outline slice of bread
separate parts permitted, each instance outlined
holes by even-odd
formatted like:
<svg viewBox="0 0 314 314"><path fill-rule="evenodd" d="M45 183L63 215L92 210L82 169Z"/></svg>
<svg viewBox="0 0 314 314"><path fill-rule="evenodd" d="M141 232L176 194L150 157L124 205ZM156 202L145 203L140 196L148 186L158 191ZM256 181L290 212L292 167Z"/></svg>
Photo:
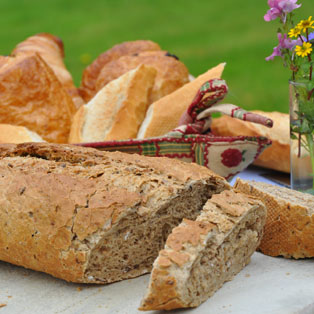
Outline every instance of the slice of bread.
<svg viewBox="0 0 314 314"><path fill-rule="evenodd" d="M248 181L237 179L234 187L244 193L258 197L263 201L267 208L267 219L264 231L264 236L258 249L266 255L275 256L282 256L288 258L305 258L314 257L314 196L309 194L303 193L290 189L261 182Z"/></svg>
<svg viewBox="0 0 314 314"><path fill-rule="evenodd" d="M142 156L117 152L105 152L73 145L57 145L45 143L28 143L24 144L0 144L0 236L0 260L44 272L68 281L90 283L108 283L138 276L150 271L153 263L171 230L180 223L183 218L195 219L206 201L214 194L231 188L226 181L205 167L168 158Z"/></svg>
<svg viewBox="0 0 314 314"><path fill-rule="evenodd" d="M159 254L153 265L148 291L141 304L139 310L169 310L178 308L195 307L199 305L212 295L227 281L231 280L242 268L248 264L262 237L263 228L266 218L266 209L262 202L253 197L233 191L225 191L219 194L215 194L205 205L202 212L195 221L184 219L182 223L172 231L168 238L164 249Z"/></svg>
<svg viewBox="0 0 314 314"><path fill-rule="evenodd" d="M94 142L99 142L109 140L120 140L124 139L135 138L147 111L150 93L153 87L156 74L156 70L145 65L141 65L109 83L99 91L89 103L81 107L75 114L72 125L69 140L70 143Z"/></svg>
<svg viewBox="0 0 314 314"><path fill-rule="evenodd" d="M8 124L0 124L0 143L14 143L35 142L44 142L44 140L36 133L31 131L25 127L21 126L17 126Z"/></svg>

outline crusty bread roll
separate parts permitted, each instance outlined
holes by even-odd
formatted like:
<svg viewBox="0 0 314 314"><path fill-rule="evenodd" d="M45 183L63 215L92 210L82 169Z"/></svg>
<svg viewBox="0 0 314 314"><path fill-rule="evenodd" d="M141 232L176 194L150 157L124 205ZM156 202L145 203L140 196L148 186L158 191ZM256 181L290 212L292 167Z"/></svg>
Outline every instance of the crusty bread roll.
<svg viewBox="0 0 314 314"><path fill-rule="evenodd" d="M215 194L205 205L203 210L195 221L184 219L180 225L173 229L167 240L164 250L160 251L158 257L154 262L148 290L140 306L140 310L169 310L179 308L195 307L199 305L216 292L225 282L230 280L248 264L262 237L263 228L266 218L266 209L262 202L244 194L231 191L225 191L219 194Z"/></svg>
<svg viewBox="0 0 314 314"><path fill-rule="evenodd" d="M141 64L153 67L157 70L157 73L154 86L149 99L149 103L152 103L181 87L189 81L189 71L185 65L167 52L165 51L146 51L138 54L123 56L104 65L97 79L96 86L97 91L110 82L130 70L135 68Z"/></svg>
<svg viewBox="0 0 314 314"><path fill-rule="evenodd" d="M51 34L47 33L40 33L26 39L22 42L17 45L12 52L12 56L16 56L31 55L38 53L54 72L56 76L59 80L65 89L71 97L76 107L79 108L84 102L79 93L73 82L72 76L65 66L63 59L64 59L64 48L63 43L61 39Z"/></svg>
<svg viewBox="0 0 314 314"><path fill-rule="evenodd" d="M314 257L314 196L309 194L303 193L283 187L275 186L265 183L260 182L248 181L237 179L234 187L238 190L250 195L260 198L267 208L267 219L262 240L258 249L265 254L272 256L282 256L288 258L305 258Z"/></svg>
<svg viewBox="0 0 314 314"><path fill-rule="evenodd" d="M290 115L278 112L265 112L256 110L251 112L253 112L267 117L273 120L274 123L272 129L265 126L225 116L219 118L213 119L211 127L212 133L223 136L238 136L242 135L251 136L263 136L272 140L272 145L263 151L261 155L254 161L254 165L262 166L263 167L285 172L290 173L290 147L289 124L289 116Z"/></svg>
<svg viewBox="0 0 314 314"><path fill-rule="evenodd" d="M209 70L170 94L160 99L152 104L147 111L145 119L142 124L137 136L137 138L143 138L154 137L163 135L177 127L181 116L192 102L195 96L202 84L211 79L217 78L221 78L225 63L222 63L217 66Z"/></svg>
<svg viewBox="0 0 314 314"><path fill-rule="evenodd" d="M13 143L36 142L44 142L44 140L36 133L31 131L25 127L7 124L0 124L0 143Z"/></svg>
<svg viewBox="0 0 314 314"><path fill-rule="evenodd" d="M160 50L160 46L158 44L148 40L137 40L135 41L124 42L114 46L110 49L104 52L95 59L84 71L82 76L81 85L79 89L81 95L86 102L92 99L97 92L96 87L96 82L100 72L105 65L111 61L115 60L121 57L121 56L137 54L144 51L151 51Z"/></svg>
<svg viewBox="0 0 314 314"><path fill-rule="evenodd" d="M203 205L212 194L231 188L225 180L204 167L179 161L174 159L148 157L118 152L104 152L94 149L68 145L40 143L15 144L0 145L0 242L0 260L44 272L69 281L91 283L107 283L138 276L150 271L153 262L171 230L175 226L185 217L195 219Z"/></svg>
<svg viewBox="0 0 314 314"><path fill-rule="evenodd" d="M71 118L75 111L75 107L72 100L63 87L51 69L38 54L9 57L7 62L0 67L0 123L10 124L24 126L40 135L43 139L49 142L66 143L69 135L71 123Z"/></svg>
<svg viewBox="0 0 314 314"><path fill-rule="evenodd" d="M122 139L135 138L139 128L145 116L148 105L148 98L153 87L156 74L156 69L141 64L137 68L126 73L117 79L111 82L98 92L95 96L88 104L81 107L74 116L69 139L69 143L98 142L108 140L117 140Z"/></svg>

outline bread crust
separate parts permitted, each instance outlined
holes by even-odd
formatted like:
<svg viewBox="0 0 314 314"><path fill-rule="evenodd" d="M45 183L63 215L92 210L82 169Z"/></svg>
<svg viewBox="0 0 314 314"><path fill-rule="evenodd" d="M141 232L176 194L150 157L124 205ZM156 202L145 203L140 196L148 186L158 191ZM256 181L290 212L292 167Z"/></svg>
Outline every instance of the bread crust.
<svg viewBox="0 0 314 314"><path fill-rule="evenodd" d="M97 79L96 86L96 91L100 90L100 89L111 81L142 64L155 68L157 72L155 83L149 98L149 103L152 103L176 90L189 82L189 71L183 63L171 56L165 51L146 51L135 55L131 55L123 56L104 65Z"/></svg>
<svg viewBox="0 0 314 314"><path fill-rule="evenodd" d="M72 99L76 109L80 107L84 102L79 94L78 90L75 86L73 81L72 76L66 67L63 60L64 58L64 46L62 41L60 38L49 33L40 33L29 37L17 45L14 49L11 54L13 56L24 56L28 55L30 56L36 53L40 55L53 71L57 78L65 89L66 91Z"/></svg>
<svg viewBox="0 0 314 314"><path fill-rule="evenodd" d="M118 59L122 56L135 54L139 53L143 51L150 51L161 50L158 44L148 40L138 40L134 41L124 42L116 45L99 55L84 71L82 76L81 85L79 89L80 94L86 102L90 101L96 93L96 82L100 72L105 65L111 61Z"/></svg>
<svg viewBox="0 0 314 314"><path fill-rule="evenodd" d="M152 104L149 109L144 120L137 136L137 138L146 138L159 136L163 135L177 127L181 116L192 102L197 92L203 83L211 79L220 78L224 69L225 63L222 63L217 66L209 70L192 81L184 85L170 94L160 99Z"/></svg>
<svg viewBox="0 0 314 314"><path fill-rule="evenodd" d="M249 122L229 117L230 116L223 116L219 118L213 119L211 127L212 133L223 136L238 136L242 135L249 136L263 136L272 140L272 145L263 151L253 163L255 165L288 173L290 173L290 153L289 120L289 116L290 115L278 112L266 112L255 110L253 112L268 117L274 121L274 125L271 129L264 126Z"/></svg>
<svg viewBox="0 0 314 314"><path fill-rule="evenodd" d="M74 146L43 143L25 143L20 145L8 144L0 145L0 219L0 259L8 262L51 274L56 277L75 282L91 282L102 283L95 278L86 278L86 271L91 250L97 243L96 231L108 230L108 237L110 232L129 211L137 209L140 203L144 206L149 197L140 192L139 180L150 180L151 173L162 174L165 178L172 177L176 185L181 186L187 185L195 180L216 182L220 188L229 188L227 182L206 168L165 158L149 158L143 156L103 152L93 149ZM141 169L141 177L129 173L135 167ZM167 197L171 197L175 190L161 188ZM149 208L141 214L149 215Z"/></svg>
<svg viewBox="0 0 314 314"><path fill-rule="evenodd" d="M72 100L56 77L54 73L41 57L36 54L17 57L10 57L7 63L0 67L0 123L12 124L27 127L28 129L37 133L45 140L49 142L67 143L71 125L71 118L75 111L75 107Z"/></svg>
<svg viewBox="0 0 314 314"><path fill-rule="evenodd" d="M285 195L299 195L298 198L312 198L312 204L314 201L314 197L302 193L278 186L271 186L274 190L278 189L278 198L268 192L263 190L263 185L270 187L270 185L263 183L253 182L237 179L234 188L242 192L259 198L265 205L267 209L267 220L264 229L264 235L258 249L264 254L272 256L282 256L288 258L305 258L314 257L314 215L313 208L307 208L306 206L300 205L295 202L291 202Z"/></svg>
<svg viewBox="0 0 314 314"><path fill-rule="evenodd" d="M99 142L109 140L120 140L124 139L135 138L139 128L145 116L148 105L148 98L153 87L156 74L156 69L142 64L135 69L131 70L108 84L86 105L82 106L74 116L69 139L70 143L91 142Z"/></svg>

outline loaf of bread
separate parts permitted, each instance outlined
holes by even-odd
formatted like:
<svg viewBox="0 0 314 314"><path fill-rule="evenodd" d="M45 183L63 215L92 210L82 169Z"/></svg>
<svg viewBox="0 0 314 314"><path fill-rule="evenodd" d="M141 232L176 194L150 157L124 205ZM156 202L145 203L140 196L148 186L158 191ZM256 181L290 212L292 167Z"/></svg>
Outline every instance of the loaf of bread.
<svg viewBox="0 0 314 314"><path fill-rule="evenodd" d="M282 256L288 258L305 258L314 257L314 196L309 194L303 193L283 187L275 186L266 183L250 181L245 181L238 178L234 187L238 190L250 195L260 198L266 206L267 210L267 219L264 230L264 235L258 249L265 254L272 256Z"/></svg>
<svg viewBox="0 0 314 314"><path fill-rule="evenodd" d="M72 76L66 67L63 60L64 58L64 48L62 40L56 36L48 33L40 33L33 36L29 37L17 45L12 52L12 56L21 56L39 54L42 58L54 72L56 76L66 91L71 97L76 107L79 108L84 102L79 93L73 82Z"/></svg>
<svg viewBox="0 0 314 314"><path fill-rule="evenodd" d="M8 124L0 124L0 143L13 143L36 142L44 142L44 140L36 133L29 130L25 127L21 126L17 126Z"/></svg>
<svg viewBox="0 0 314 314"><path fill-rule="evenodd" d="M165 51L147 51L134 55L123 56L104 65L97 79L96 86L96 90L99 91L100 89L111 81L142 64L156 68L157 73L154 86L149 99L149 103L152 103L176 90L181 87L189 81L189 72L186 66L181 62L167 52Z"/></svg>
<svg viewBox="0 0 314 314"><path fill-rule="evenodd" d="M238 136L242 135L249 136L262 136L266 137L272 141L272 145L263 151L261 155L254 161L254 165L272 169L289 173L290 171L290 146L289 123L289 116L290 115L278 112L265 112L256 110L251 112L265 116L273 120L274 123L272 128L269 128L260 124L253 123L229 117L230 116L223 116L219 118L213 119L211 127L212 133L223 136Z"/></svg>
<svg viewBox="0 0 314 314"><path fill-rule="evenodd" d="M215 194L205 205L203 210L194 222L185 218L182 223L172 231L167 240L164 250L161 250L153 265L148 291L141 304L140 310L169 310L178 308L195 307L199 305L212 295L227 281L231 280L240 270L248 264L262 237L263 228L266 218L266 209L262 202L244 194L232 191L224 191L219 194Z"/></svg>
<svg viewBox="0 0 314 314"><path fill-rule="evenodd" d="M16 144L0 144L0 260L44 272L68 281L90 283L108 283L141 275L150 271L153 263L173 227L179 224L183 218L195 219L207 200L213 194L231 188L226 181L206 168L195 164L189 164L173 159L148 157L117 152L104 152L94 149L68 145L43 143Z"/></svg>
<svg viewBox="0 0 314 314"><path fill-rule="evenodd" d="M180 118L192 102L200 87L208 80L221 77L225 64L224 62L206 72L190 82L184 85L170 94L160 99L152 104L147 111L145 119L142 124L137 136L140 139L164 135L178 126Z"/></svg>
<svg viewBox="0 0 314 314"><path fill-rule="evenodd" d="M52 70L38 54L27 55L13 57L7 57L7 62L0 67L0 123L23 126L38 134L46 141L60 143L67 143L71 125L71 119L76 109L71 98L67 93L60 82L56 77Z"/></svg>
<svg viewBox="0 0 314 314"><path fill-rule="evenodd" d="M137 54L144 51L151 51L160 50L160 46L158 44L148 40L138 40L134 41L124 42L115 46L99 55L84 71L82 76L81 85L79 89L81 95L86 102L92 99L97 92L96 87L96 83L99 75L102 69L106 64L123 56Z"/></svg>
<svg viewBox="0 0 314 314"><path fill-rule="evenodd" d="M70 143L94 142L99 142L109 140L117 140L135 138L147 111L150 93L154 85L154 81L156 74L156 69L143 65L141 65L136 68L126 73L115 80L112 81L100 90L88 104L81 107L76 113L73 119L69 140Z"/></svg>

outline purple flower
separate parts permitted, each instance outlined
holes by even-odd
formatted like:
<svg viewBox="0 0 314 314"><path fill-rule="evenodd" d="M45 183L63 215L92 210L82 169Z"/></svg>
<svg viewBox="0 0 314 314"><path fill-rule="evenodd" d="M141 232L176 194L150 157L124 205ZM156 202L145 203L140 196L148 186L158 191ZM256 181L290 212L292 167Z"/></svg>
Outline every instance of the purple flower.
<svg viewBox="0 0 314 314"><path fill-rule="evenodd" d="M297 0L282 0L281 2L280 0L278 6L281 8L283 12L288 13L289 13L298 8L302 5L300 4L296 4Z"/></svg>
<svg viewBox="0 0 314 314"><path fill-rule="evenodd" d="M297 0L268 0L268 4L270 8L265 15L264 18L265 21L270 21L276 19L277 17L281 17L285 14L291 12L295 9L299 8L302 5L296 4Z"/></svg>
<svg viewBox="0 0 314 314"><path fill-rule="evenodd" d="M273 52L271 55L266 58L267 61L275 59L273 58L277 56L283 57L282 52L283 49L287 49L292 50L296 45L300 45L302 44L300 39L294 40L289 39L285 33L283 37L281 33L279 33L277 34L279 43L278 46L274 47Z"/></svg>
<svg viewBox="0 0 314 314"><path fill-rule="evenodd" d="M314 32L311 32L309 35L309 41L310 41L314 40Z"/></svg>

